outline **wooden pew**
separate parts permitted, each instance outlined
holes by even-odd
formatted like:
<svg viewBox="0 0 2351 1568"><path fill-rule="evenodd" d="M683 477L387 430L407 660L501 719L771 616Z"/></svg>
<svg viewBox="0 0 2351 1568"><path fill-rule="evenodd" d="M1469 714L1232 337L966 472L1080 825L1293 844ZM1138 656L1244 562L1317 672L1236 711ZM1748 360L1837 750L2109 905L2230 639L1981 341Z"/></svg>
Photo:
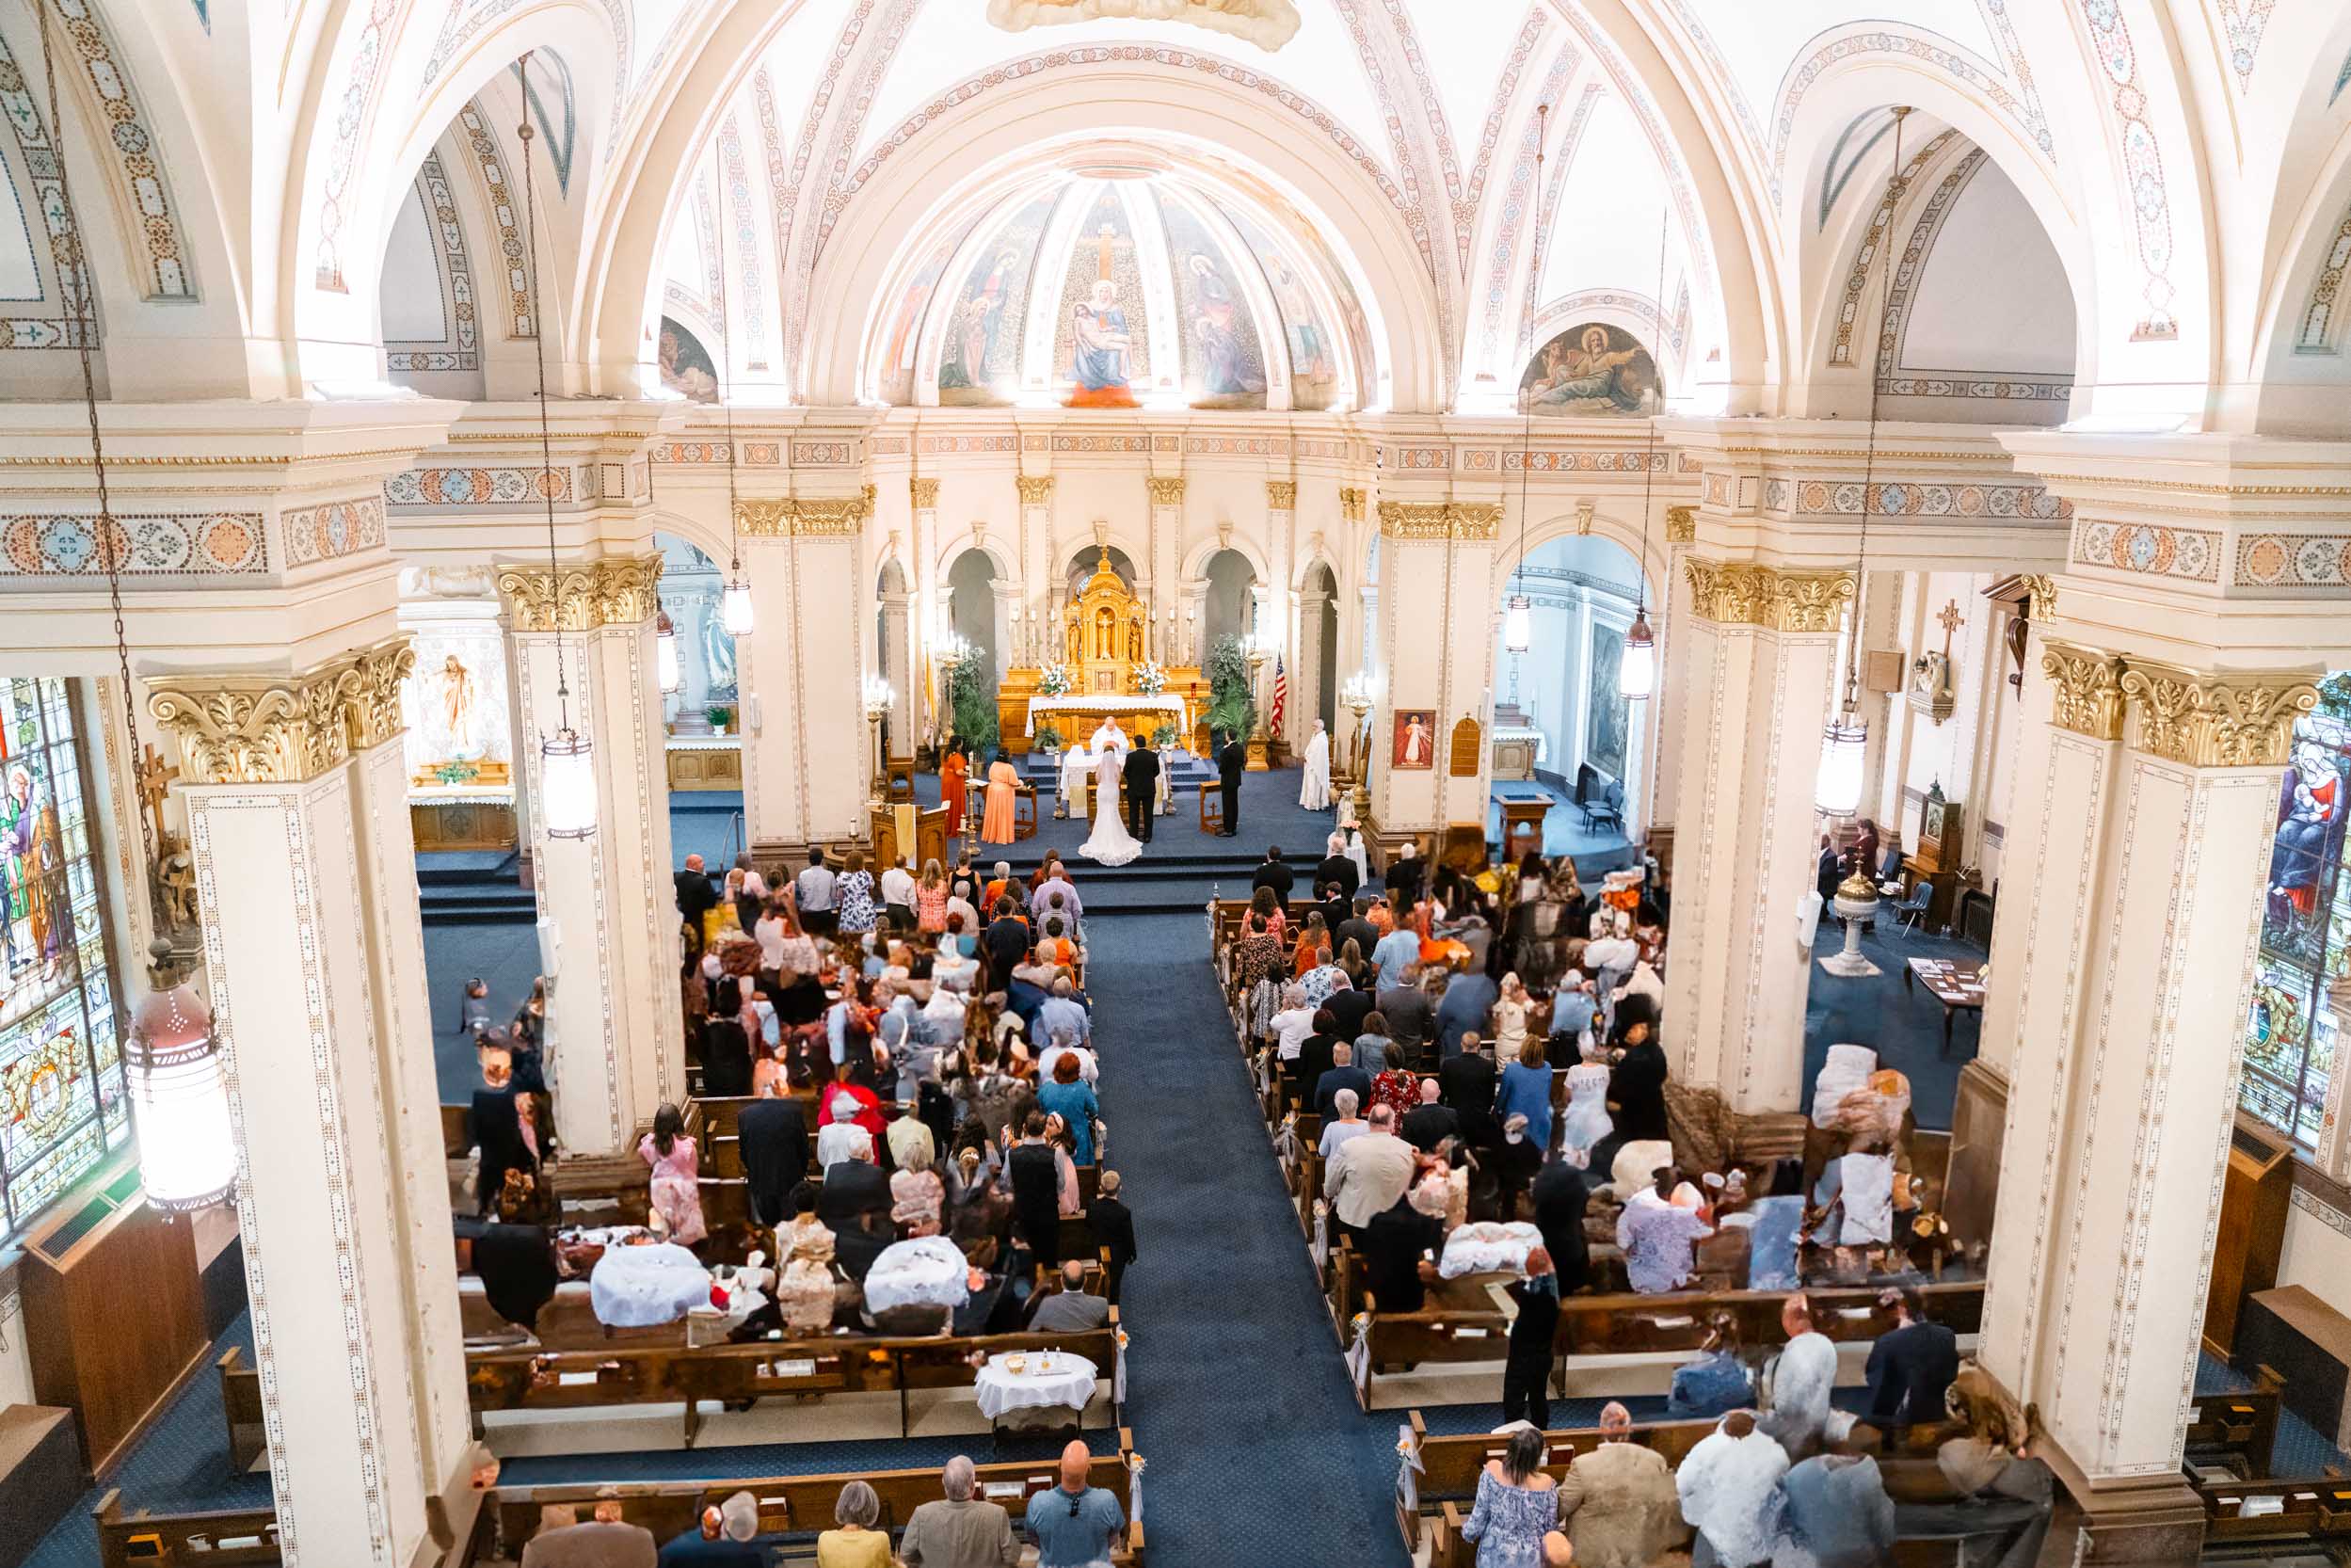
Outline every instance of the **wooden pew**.
<svg viewBox="0 0 2351 1568"><path fill-rule="evenodd" d="M2198 1482L2194 1483L2206 1507L2206 1544L2261 1543L2281 1547L2292 1542L2323 1550L2351 1543L2351 1480L2339 1476ZM2267 1507L2274 1498L2277 1512L2247 1514L2246 1509Z"/></svg>
<svg viewBox="0 0 2351 1568"><path fill-rule="evenodd" d="M264 1406L258 1371L243 1367L243 1353L240 1348L232 1347L216 1361L223 1404L225 1425L232 1471L245 1474L266 1450Z"/></svg>
<svg viewBox="0 0 2351 1568"><path fill-rule="evenodd" d="M2192 1405L2184 1443L2189 1464L2218 1463L2247 1480L2271 1476L2283 1383L2281 1375L2266 1365L2257 1368L2257 1388L2247 1392L2198 1396Z"/></svg>
<svg viewBox="0 0 2351 1568"><path fill-rule="evenodd" d="M582 1518L588 1517L602 1489L614 1492L627 1520L647 1528L662 1543L696 1526L703 1507L721 1503L739 1491L749 1491L759 1503L760 1533L807 1554L816 1534L833 1527L835 1507L843 1485L859 1479L872 1487L880 1502L879 1528L896 1539L918 1506L942 1497L937 1468L861 1472L666 1485L502 1487L494 1491L495 1543L501 1559L516 1561L537 1528L543 1505L561 1503L578 1507ZM977 1464L974 1497L1005 1506L1018 1530L1030 1496L1059 1484L1056 1463L1048 1461ZM1131 1433L1122 1427L1118 1432L1119 1452L1092 1457L1089 1483L1112 1493L1131 1515L1130 1471ZM1124 1545L1112 1560L1123 1565L1143 1563L1144 1547L1144 1529L1130 1520Z"/></svg>
<svg viewBox="0 0 2351 1568"><path fill-rule="evenodd" d="M144 1509L125 1513L120 1489L108 1489L91 1510L98 1537L102 1568L276 1568L281 1562L274 1508L154 1514Z"/></svg>
<svg viewBox="0 0 2351 1568"><path fill-rule="evenodd" d="M731 1402L770 1396L809 1397L840 1392L897 1392L901 1397L903 1435L907 1426L906 1395L915 1390L970 1387L975 1374L966 1356L1053 1348L1091 1359L1104 1382L1113 1379L1120 1315L1113 1306L1105 1328L1080 1333L1025 1333L975 1336L829 1336L817 1338L697 1346L634 1344L580 1351L551 1350L542 1346L472 1350L467 1354L468 1400L479 1436L485 1412L511 1410L601 1410L636 1405L681 1403L683 1446L693 1448L703 1422L703 1401ZM259 1377L232 1350L218 1364L233 1460L242 1470L260 1450L258 1437L241 1438L240 1428L260 1419Z"/></svg>

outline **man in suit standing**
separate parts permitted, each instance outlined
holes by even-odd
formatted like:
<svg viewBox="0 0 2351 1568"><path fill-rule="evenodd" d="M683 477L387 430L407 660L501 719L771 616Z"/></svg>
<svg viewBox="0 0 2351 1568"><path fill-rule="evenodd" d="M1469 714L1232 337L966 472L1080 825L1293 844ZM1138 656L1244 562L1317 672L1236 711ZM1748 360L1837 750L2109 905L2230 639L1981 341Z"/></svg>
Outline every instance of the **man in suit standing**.
<svg viewBox="0 0 2351 1568"><path fill-rule="evenodd" d="M778 1079L770 1080L764 1096L739 1112L737 1121L738 1145L754 1215L761 1224L772 1227L789 1217L789 1196L792 1189L807 1177L809 1145L803 1110Z"/></svg>
<svg viewBox="0 0 2351 1568"><path fill-rule="evenodd" d="M1243 742L1238 734L1229 734L1218 758L1223 810L1223 837L1238 837L1240 787L1246 757Z"/></svg>
<svg viewBox="0 0 2351 1568"><path fill-rule="evenodd" d="M1156 808L1156 787L1160 769L1160 761L1146 734L1142 734L1123 762L1128 829L1132 837L1144 843L1151 841Z"/></svg>

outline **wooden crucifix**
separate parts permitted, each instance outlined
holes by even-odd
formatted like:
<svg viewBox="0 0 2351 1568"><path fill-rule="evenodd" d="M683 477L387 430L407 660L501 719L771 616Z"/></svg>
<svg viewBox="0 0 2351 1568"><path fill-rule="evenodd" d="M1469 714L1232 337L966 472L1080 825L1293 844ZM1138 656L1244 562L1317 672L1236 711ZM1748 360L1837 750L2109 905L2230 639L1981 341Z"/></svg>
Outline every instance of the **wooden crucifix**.
<svg viewBox="0 0 2351 1568"><path fill-rule="evenodd" d="M168 798L171 782L180 776L180 769L167 766L162 756L152 743L146 743L135 771L135 787L137 797L152 819L156 840L159 844L168 835L162 809L163 802Z"/></svg>

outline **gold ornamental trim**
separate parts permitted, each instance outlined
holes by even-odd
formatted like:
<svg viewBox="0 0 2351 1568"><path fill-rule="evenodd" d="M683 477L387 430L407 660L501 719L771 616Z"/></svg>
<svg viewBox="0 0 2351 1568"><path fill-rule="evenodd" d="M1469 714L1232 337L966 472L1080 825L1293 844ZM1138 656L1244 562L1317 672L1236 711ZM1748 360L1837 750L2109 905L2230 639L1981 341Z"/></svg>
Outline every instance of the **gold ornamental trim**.
<svg viewBox="0 0 2351 1568"><path fill-rule="evenodd" d="M872 511L876 493L874 486L867 486L858 496L835 498L783 498L738 499L735 508L735 533L745 537L836 536L858 535Z"/></svg>
<svg viewBox="0 0 2351 1568"><path fill-rule="evenodd" d="M1266 485L1268 505L1271 510L1291 510L1295 508L1298 486L1294 481L1282 481L1269 480Z"/></svg>
<svg viewBox="0 0 2351 1568"><path fill-rule="evenodd" d="M182 779L192 784L303 783L402 733L398 687L413 667L414 652L406 634L335 659L289 679L235 675L172 675L150 680L149 713L172 733L181 750Z"/></svg>
<svg viewBox="0 0 2351 1568"><path fill-rule="evenodd" d="M1024 505L1042 505L1049 504L1053 492L1054 479L1052 475L1015 475L1020 504Z"/></svg>
<svg viewBox="0 0 2351 1568"><path fill-rule="evenodd" d="M656 588L664 567L661 555L654 553L642 556L609 557L551 568L520 565L502 566L497 572L497 585L511 629L517 632L587 632L610 626L634 625L653 619L661 611Z"/></svg>
<svg viewBox="0 0 2351 1568"><path fill-rule="evenodd" d="M1378 504L1382 535L1402 540L1450 540L1491 541L1498 537L1502 510L1498 504L1449 502L1422 503L1383 500Z"/></svg>
<svg viewBox="0 0 2351 1568"><path fill-rule="evenodd" d="M2040 667L2053 682L2055 699L2051 722L2060 728L2105 743L2120 740L2125 711L2122 679L2127 666L2120 657L2099 650L2054 641L2044 643Z"/></svg>
<svg viewBox="0 0 2351 1568"><path fill-rule="evenodd" d="M2028 594L2029 619L2036 624L2044 624L2055 616L2057 598L2057 590L2053 577L2043 574L2030 574L2022 578Z"/></svg>
<svg viewBox="0 0 2351 1568"><path fill-rule="evenodd" d="M1723 563L1694 557L1685 561L1685 574L1692 589L1696 614L1702 619L1723 625L1747 625L1787 632L1833 632L1841 626L1845 608L1855 598L1855 575L1851 570L1797 571L1742 563Z"/></svg>
<svg viewBox="0 0 2351 1568"><path fill-rule="evenodd" d="M2317 686L2295 673L2201 672L2164 664L2130 662L2120 675L2120 689L2136 719L2135 747L2173 761L2198 767L2281 767L2289 760L2295 722L2317 704Z"/></svg>
<svg viewBox="0 0 2351 1568"><path fill-rule="evenodd" d="M941 481L935 477L927 478L916 477L909 480L909 490L912 506L916 509L935 509L937 504Z"/></svg>
<svg viewBox="0 0 2351 1568"><path fill-rule="evenodd" d="M1344 520L1352 522L1360 522L1365 520L1367 492L1358 487L1342 487L1339 491L1340 509Z"/></svg>
<svg viewBox="0 0 2351 1568"><path fill-rule="evenodd" d="M1665 534L1668 544L1687 544L1695 542L1696 533L1695 508L1687 505L1667 507L1665 518Z"/></svg>
<svg viewBox="0 0 2351 1568"><path fill-rule="evenodd" d="M1503 509L1499 503L1456 503L1448 504L1448 514L1453 537L1462 540L1492 541L1498 538Z"/></svg>
<svg viewBox="0 0 2351 1568"><path fill-rule="evenodd" d="M1161 506L1180 505L1185 498L1187 481L1182 475L1171 476L1147 475L1146 480L1151 504Z"/></svg>

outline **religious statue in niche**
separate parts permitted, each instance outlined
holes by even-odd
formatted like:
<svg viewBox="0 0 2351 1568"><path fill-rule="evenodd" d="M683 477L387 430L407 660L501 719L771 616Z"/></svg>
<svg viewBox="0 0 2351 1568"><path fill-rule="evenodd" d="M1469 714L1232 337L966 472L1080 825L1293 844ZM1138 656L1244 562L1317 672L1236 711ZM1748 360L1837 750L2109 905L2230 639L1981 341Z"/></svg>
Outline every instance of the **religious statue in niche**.
<svg viewBox="0 0 2351 1568"><path fill-rule="evenodd" d="M1097 275L1087 296L1074 308L1071 376L1076 387L1066 403L1069 408L1134 408L1138 406L1129 388L1129 359L1132 341L1113 274L1114 230L1105 223L1097 233Z"/></svg>
<svg viewBox="0 0 2351 1568"><path fill-rule="evenodd" d="M1427 771L1433 767L1432 743L1434 712L1427 710L1399 710L1395 712L1391 766L1399 771Z"/></svg>
<svg viewBox="0 0 2351 1568"><path fill-rule="evenodd" d="M1956 711L1956 696L1951 677L1951 638L1963 618L1954 600L1935 616L1945 632L1943 650L1924 652L1914 660L1905 697L1911 707L1927 714L1936 726L1947 721Z"/></svg>
<svg viewBox="0 0 2351 1568"><path fill-rule="evenodd" d="M1597 322L1575 326L1547 341L1523 370L1520 390L1521 410L1539 417L1627 417L1655 412L1661 405L1661 378L1650 351L1624 329Z"/></svg>
<svg viewBox="0 0 2351 1568"><path fill-rule="evenodd" d="M481 757L483 748L479 739L479 704L477 687L472 676L455 651L445 657L443 668L437 680L437 699L440 716L444 758L454 760L472 760Z"/></svg>

